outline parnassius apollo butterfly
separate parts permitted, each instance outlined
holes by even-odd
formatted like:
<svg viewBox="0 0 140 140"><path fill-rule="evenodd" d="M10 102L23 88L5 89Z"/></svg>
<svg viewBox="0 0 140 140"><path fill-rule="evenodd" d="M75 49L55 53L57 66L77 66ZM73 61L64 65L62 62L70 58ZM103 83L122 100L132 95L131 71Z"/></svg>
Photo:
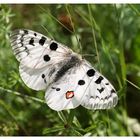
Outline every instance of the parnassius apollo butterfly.
<svg viewBox="0 0 140 140"><path fill-rule="evenodd" d="M45 99L48 106L54 110L58 111L62 110L75 108L80 105L81 105L89 109L109 109L115 106L118 101L118 97L114 88L108 80L96 70L91 66L91 64L84 59L78 54L74 52L69 48L39 33L29 30L24 29L20 29L12 32L11 37L11 43L12 49L17 59L20 63L19 69L20 75L25 84L30 88L38 91L40 90L44 90L46 91L45 95Z"/></svg>

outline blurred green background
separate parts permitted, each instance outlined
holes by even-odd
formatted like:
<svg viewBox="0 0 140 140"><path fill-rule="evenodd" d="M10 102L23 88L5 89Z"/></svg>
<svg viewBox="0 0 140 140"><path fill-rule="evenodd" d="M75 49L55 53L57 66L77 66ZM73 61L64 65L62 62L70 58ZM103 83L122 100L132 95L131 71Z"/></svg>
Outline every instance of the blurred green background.
<svg viewBox="0 0 140 140"><path fill-rule="evenodd" d="M140 5L125 5L117 4L104 5L102 4L98 5L94 4L90 5L86 4L68 5L57 4L49 5L51 4L39 5L2 5L0 7L0 135L5 136L43 136L84 136L82 135L91 136L140 136L140 53ZM119 99L118 105L114 108L109 110L101 110L95 111L86 109L81 106L75 109L58 112L51 110L44 102L44 91L38 92L32 90L25 86L19 75L18 68L18 63L13 54L12 51L9 40L9 35L12 30L21 28L31 29L50 37L52 37L59 42L65 44L74 50L75 52L80 53L113 84L117 91Z"/></svg>

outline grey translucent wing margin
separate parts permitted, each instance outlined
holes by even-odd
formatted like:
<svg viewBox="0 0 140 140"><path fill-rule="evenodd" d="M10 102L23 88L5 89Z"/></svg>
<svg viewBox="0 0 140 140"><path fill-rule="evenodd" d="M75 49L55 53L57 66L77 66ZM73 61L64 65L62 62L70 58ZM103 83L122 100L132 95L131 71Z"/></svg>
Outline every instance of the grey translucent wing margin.
<svg viewBox="0 0 140 140"><path fill-rule="evenodd" d="M42 46L44 46L46 42L46 41L53 42L54 42L58 44L63 47L63 49L67 50L66 51L71 48L69 48L63 44L59 43L56 41L42 34L31 30L25 29L17 29L13 31L10 35L11 40L11 44L15 43L16 40L19 40L21 43L25 41L27 44L25 45L29 44L34 46L34 43L38 43ZM55 48L56 47L52 48L55 49Z"/></svg>
<svg viewBox="0 0 140 140"><path fill-rule="evenodd" d="M39 68L42 66L40 64L38 67L34 67L37 65L35 64L30 63L30 61L34 61L36 63L38 62L34 60L37 59L39 60L42 56L45 50L45 54L47 51L48 55L52 52L56 52L57 53L56 57L58 55L64 57L67 55L65 54L69 54L73 51L72 50L62 44L59 43L39 33L29 30L23 30L19 29L21 30L15 30L11 35L11 43L13 51L18 61L20 61L22 64L27 66L31 68ZM28 60L28 64L27 62Z"/></svg>

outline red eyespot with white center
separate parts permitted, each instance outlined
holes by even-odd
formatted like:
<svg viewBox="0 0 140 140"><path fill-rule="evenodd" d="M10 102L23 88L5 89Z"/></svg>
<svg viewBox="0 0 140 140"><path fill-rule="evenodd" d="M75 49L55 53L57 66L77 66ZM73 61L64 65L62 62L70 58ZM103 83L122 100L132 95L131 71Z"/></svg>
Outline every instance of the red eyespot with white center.
<svg viewBox="0 0 140 140"><path fill-rule="evenodd" d="M74 92L72 91L67 91L66 94L66 99L70 99L70 98L74 97Z"/></svg>

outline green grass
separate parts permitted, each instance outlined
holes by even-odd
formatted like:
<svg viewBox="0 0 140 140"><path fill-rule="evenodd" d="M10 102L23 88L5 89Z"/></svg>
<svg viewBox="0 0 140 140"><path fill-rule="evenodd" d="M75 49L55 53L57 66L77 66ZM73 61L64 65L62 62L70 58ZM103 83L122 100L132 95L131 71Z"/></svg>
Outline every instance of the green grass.
<svg viewBox="0 0 140 140"><path fill-rule="evenodd" d="M57 4L55 5L0 5L0 51L0 129L0 135L7 136L13 135L17 136L21 135L36 136L34 135L57 136L81 136L85 135L92 136L134 136L139 134L135 132L129 124L130 118L136 118L139 122L140 110L139 112L140 102L140 65L140 23L140 10L139 5L69 5L65 5ZM13 29L25 28L34 30L52 38L72 48L75 52L79 53L83 56L112 83L117 90L119 101L116 107L110 110L101 110L95 111L86 109L81 106L75 109L58 112L51 110L44 101L44 91L37 92L32 90L25 86L19 75L18 68L18 63L13 55L9 41L9 34ZM66 24L60 22L59 20L62 15L69 16L70 20Z"/></svg>

